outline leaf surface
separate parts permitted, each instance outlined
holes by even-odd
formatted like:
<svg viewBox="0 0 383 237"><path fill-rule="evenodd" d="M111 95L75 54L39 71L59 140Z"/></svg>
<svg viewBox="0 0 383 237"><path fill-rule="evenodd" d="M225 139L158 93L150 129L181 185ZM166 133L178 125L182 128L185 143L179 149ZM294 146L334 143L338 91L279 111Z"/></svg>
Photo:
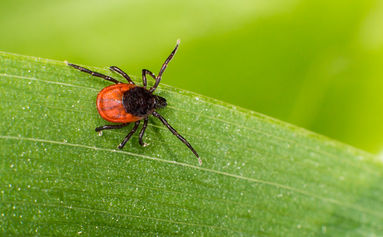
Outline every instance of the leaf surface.
<svg viewBox="0 0 383 237"><path fill-rule="evenodd" d="M150 146L142 147L138 144L138 134L134 135L122 151L116 148L132 126L117 130L104 131L101 137L93 129L107 123L98 115L95 105L96 93L111 83L70 68L63 62L11 54L2 52L0 58L0 178L1 182L0 221L1 230L4 234L15 235L35 234L48 235L71 235L75 234L100 235L183 235L250 236L254 235L299 236L327 234L334 235L383 235L383 178L381 161L367 153L280 121L209 98L162 84L158 89L157 94L167 99L169 106L159 111L193 146L200 153L203 163L200 167L194 155L155 118L151 116L144 140ZM88 67L113 76L119 80L124 79L104 69ZM139 77L133 77L135 82L141 84Z"/></svg>

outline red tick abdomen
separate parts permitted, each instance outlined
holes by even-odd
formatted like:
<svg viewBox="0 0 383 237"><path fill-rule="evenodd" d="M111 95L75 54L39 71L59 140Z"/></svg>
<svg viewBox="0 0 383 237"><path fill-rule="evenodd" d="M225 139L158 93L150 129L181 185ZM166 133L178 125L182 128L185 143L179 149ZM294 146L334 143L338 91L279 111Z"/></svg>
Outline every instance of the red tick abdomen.
<svg viewBox="0 0 383 237"><path fill-rule="evenodd" d="M118 123L128 123L137 121L142 119L142 117L138 117L126 112L122 101L123 93L136 86L131 84L121 83L122 84L117 84L106 87L102 89L99 93L97 97L97 101L96 102L98 111L101 117L106 120L111 122Z"/></svg>

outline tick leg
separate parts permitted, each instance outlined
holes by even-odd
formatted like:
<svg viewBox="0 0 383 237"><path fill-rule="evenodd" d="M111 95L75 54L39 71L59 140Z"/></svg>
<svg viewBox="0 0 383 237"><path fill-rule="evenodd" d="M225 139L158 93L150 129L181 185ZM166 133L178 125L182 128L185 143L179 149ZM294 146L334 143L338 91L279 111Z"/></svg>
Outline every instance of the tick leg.
<svg viewBox="0 0 383 237"><path fill-rule="evenodd" d="M126 126L130 123L123 123L125 124L113 125L106 125L98 127L94 130L97 132L99 132L103 130L112 129L118 129Z"/></svg>
<svg viewBox="0 0 383 237"><path fill-rule="evenodd" d="M183 137L172 127L171 126L162 116L155 111L152 114L156 117L160 119L160 120L172 133L188 147L195 155L198 159L200 165L202 164L202 160L200 158L198 154L187 140Z"/></svg>
<svg viewBox="0 0 383 237"><path fill-rule="evenodd" d="M140 121L137 121L132 129L124 139L118 147L120 149L122 149L131 137L136 131L140 123Z"/></svg>
<svg viewBox="0 0 383 237"><path fill-rule="evenodd" d="M146 69L143 69L142 71L142 75L143 85L145 89L147 85L147 80L146 76L147 74L151 76L153 79L157 81L157 79L155 75L150 71Z"/></svg>
<svg viewBox="0 0 383 237"><path fill-rule="evenodd" d="M91 74L93 76L99 77L104 79L108 81L110 81L116 84L122 83L121 82L109 76L93 71L90 70L86 68L76 65L69 63L67 63L67 65L79 70L83 72Z"/></svg>
<svg viewBox="0 0 383 237"><path fill-rule="evenodd" d="M112 71L116 72L123 76L129 83L130 84L134 84L134 83L128 75L122 70L116 66L111 66L109 69Z"/></svg>
<svg viewBox="0 0 383 237"><path fill-rule="evenodd" d="M154 92L158 86L161 80L163 72L164 72L168 64L171 60L175 54L177 50L180 43L180 40L177 40L177 43L175 48L174 49L165 61L161 68L161 69L157 77L156 78L156 82L152 88L150 88L150 92Z"/></svg>
<svg viewBox="0 0 383 237"><path fill-rule="evenodd" d="M139 143L140 145L145 147L146 145L147 147L147 144L143 142L143 137L148 124L148 118L145 118L144 121L144 123L139 135Z"/></svg>

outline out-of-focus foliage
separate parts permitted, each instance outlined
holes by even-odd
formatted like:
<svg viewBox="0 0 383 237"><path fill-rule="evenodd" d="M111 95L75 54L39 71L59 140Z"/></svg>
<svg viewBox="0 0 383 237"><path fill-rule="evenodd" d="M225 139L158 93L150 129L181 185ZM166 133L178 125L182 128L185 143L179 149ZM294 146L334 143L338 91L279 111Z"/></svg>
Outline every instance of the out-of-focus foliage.
<svg viewBox="0 0 383 237"><path fill-rule="evenodd" d="M213 1L199 0L195 1L143 0L130 1L120 0L103 1L85 0L50 1L46 0L21 1L2 0L0 4L0 50L62 60L66 59L78 63L99 66L117 65L137 75L142 68L157 70L178 37L182 40L180 51L164 77L166 83L245 107L307 128L373 152L377 152L383 148L383 98L381 94L383 87L383 2L378 0L356 1L305 0L237 1L233 0Z"/></svg>

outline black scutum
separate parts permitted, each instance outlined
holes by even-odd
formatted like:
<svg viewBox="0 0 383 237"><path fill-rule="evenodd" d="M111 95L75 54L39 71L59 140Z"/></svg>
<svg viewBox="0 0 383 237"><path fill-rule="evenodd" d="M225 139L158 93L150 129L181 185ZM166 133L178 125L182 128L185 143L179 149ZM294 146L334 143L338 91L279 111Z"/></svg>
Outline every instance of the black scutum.
<svg viewBox="0 0 383 237"><path fill-rule="evenodd" d="M148 90L142 87L135 87L125 92L123 96L123 104L126 112L131 114L135 116L143 117L153 112L155 107L155 96L151 94Z"/></svg>

